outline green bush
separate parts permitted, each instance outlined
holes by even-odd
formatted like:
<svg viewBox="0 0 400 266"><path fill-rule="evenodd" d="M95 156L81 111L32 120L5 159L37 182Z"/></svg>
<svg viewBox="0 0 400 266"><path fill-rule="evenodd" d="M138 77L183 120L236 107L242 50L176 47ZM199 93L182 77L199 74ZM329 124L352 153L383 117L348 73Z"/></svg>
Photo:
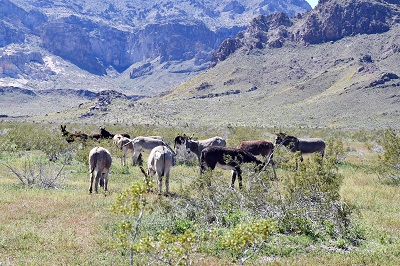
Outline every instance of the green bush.
<svg viewBox="0 0 400 266"><path fill-rule="evenodd" d="M324 157L336 163L340 163L344 161L346 152L345 151L343 144L343 142L340 138L336 137L336 138L331 137L327 139L326 143L326 147Z"/></svg>
<svg viewBox="0 0 400 266"><path fill-rule="evenodd" d="M397 184L400 184L400 137L394 129L387 129L380 133L380 138L376 141L383 147L384 151L379 157L379 165L377 169L379 175L384 178L388 179Z"/></svg>
<svg viewBox="0 0 400 266"><path fill-rule="evenodd" d="M284 216L281 222L281 230L304 234L316 239L325 236L335 236L343 235L349 223L351 212L345 203L341 202L339 191L343 179L343 175L339 174L336 162L336 158L332 157L323 160L320 154L314 154L309 158L305 159L299 166L298 171L288 175L284 182L284 201L282 206L284 211Z"/></svg>
<svg viewBox="0 0 400 266"><path fill-rule="evenodd" d="M254 221L237 225L235 228L228 230L226 234L220 238L221 246L229 251L233 257L240 260L241 264L244 264L245 261L257 254L267 240L269 236L273 233L275 229L275 223L268 219L258 221Z"/></svg>
<svg viewBox="0 0 400 266"><path fill-rule="evenodd" d="M39 150L46 154L47 158L52 161L60 160L69 161L73 158L74 155L75 145L69 145L61 135L60 131L50 125L47 126L35 124L11 124L2 131L6 132L1 136L2 140L1 148L6 151L12 152L19 151L24 151Z"/></svg>

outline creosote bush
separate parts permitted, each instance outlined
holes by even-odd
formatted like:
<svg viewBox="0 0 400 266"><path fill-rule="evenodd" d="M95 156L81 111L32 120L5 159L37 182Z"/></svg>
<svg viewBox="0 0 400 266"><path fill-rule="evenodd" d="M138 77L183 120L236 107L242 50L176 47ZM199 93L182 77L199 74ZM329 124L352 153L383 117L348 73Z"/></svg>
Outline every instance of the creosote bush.
<svg viewBox="0 0 400 266"><path fill-rule="evenodd" d="M379 165L377 168L377 172L379 176L388 180L396 184L400 184L400 137L394 129L386 129L379 134L379 139L376 141L383 147L384 151L379 157Z"/></svg>
<svg viewBox="0 0 400 266"><path fill-rule="evenodd" d="M21 124L15 125L13 124L5 130L5 133L2 137L1 148L6 151L12 152L19 151L23 151L40 150L47 156L49 160L54 161L62 159L65 160L70 160L73 156L74 145L67 145L65 139L61 136L61 132L51 127L45 127L35 124Z"/></svg>
<svg viewBox="0 0 400 266"><path fill-rule="evenodd" d="M47 162L40 158L34 159L25 157L23 162L21 166L13 166L9 164L2 164L5 166L15 175L22 185L29 187L50 188L60 188L63 184L66 178L64 170L65 164L61 165L61 166L51 162Z"/></svg>
<svg viewBox="0 0 400 266"><path fill-rule="evenodd" d="M345 232L345 228L349 225L351 210L348 209L347 205L340 200L339 190L343 180L343 176L338 173L338 168L336 162L336 158L332 157L324 160L320 154L313 154L310 158L306 158L303 163L300 163L298 171L288 175L284 182L284 187L285 199L283 204L285 216L281 224L281 230L305 234L314 238L319 238L327 235L334 237L341 235Z"/></svg>
<svg viewBox="0 0 400 266"><path fill-rule="evenodd" d="M238 225L234 228L229 230L221 237L220 241L222 247L230 251L233 257L240 259L242 264L248 259L255 255L261 249L263 245L267 240L270 235L274 232L275 228L275 224L269 219L264 219L262 220L243 223Z"/></svg>
<svg viewBox="0 0 400 266"><path fill-rule="evenodd" d="M148 203L146 193L152 188L153 184L150 182L140 182L133 185L128 189L117 195L115 202L111 207L111 211L118 214L122 215L122 220L118 224L119 231L117 232L117 236L119 240L120 245L123 250L128 250L130 253L130 264L133 265L134 251L134 246L138 237L140 224L141 225L143 214Z"/></svg>
<svg viewBox="0 0 400 266"><path fill-rule="evenodd" d="M254 172L252 166L246 164L242 165L244 186L243 190L233 189L223 176L224 170L206 171L181 188L180 196L168 198L160 197L155 198L142 188L139 194L133 189L123 197L124 201L117 200L116 206L135 206L136 211L134 216L124 215L125 222L120 227L125 233L120 235L123 246L131 248L132 252L141 263L153 263L158 262L177 265L194 265L203 255L216 255L229 257L243 264L249 259L257 256L263 249L273 233L298 234L307 236L314 241L334 240L340 248L352 244L357 244L364 236L363 232L351 222L353 209L340 200L339 190L344 177L338 172L338 164L342 146L340 143L333 146L329 156L324 159L318 153L310 156L300 163L298 171L290 171L278 181L274 180L271 166L266 166L262 172ZM141 204L146 201L146 208ZM126 204L128 197L130 204Z"/></svg>

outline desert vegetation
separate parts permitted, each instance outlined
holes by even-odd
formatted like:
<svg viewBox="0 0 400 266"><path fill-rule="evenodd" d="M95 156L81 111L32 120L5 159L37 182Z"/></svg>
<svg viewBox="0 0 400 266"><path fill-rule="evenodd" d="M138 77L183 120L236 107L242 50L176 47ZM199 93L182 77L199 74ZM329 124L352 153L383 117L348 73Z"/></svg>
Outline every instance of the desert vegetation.
<svg viewBox="0 0 400 266"><path fill-rule="evenodd" d="M157 184L144 181L144 176L138 166L123 166L120 159L123 152L108 139L67 142L61 135L60 125L52 123L35 123L1 122L0 130L0 265L257 265L263 264L282 265L348 265L352 264L375 265L396 265L400 256L400 168L400 138L398 130L390 129L372 131L345 131L310 128L214 127L179 128L143 125L106 125L111 132L128 132L132 137L142 135L160 135L168 144L172 143L176 135L183 133L194 134L198 140L217 135L225 137L228 147L236 147L242 140L261 139L273 139L277 130L304 137L320 137L326 141L325 158L317 154L306 156L296 172L295 161L298 154L289 152L285 147L278 146L274 152L278 179L274 180L272 168L267 166L260 172L255 172L251 166L243 166L244 189L230 189L230 171L216 170L200 175L198 161L186 161L181 156L171 170L170 183L170 196L157 195ZM88 194L89 178L88 154L94 146L102 146L109 150L113 158L107 192ZM98 126L91 124L67 124L70 130L91 134L98 131Z"/></svg>

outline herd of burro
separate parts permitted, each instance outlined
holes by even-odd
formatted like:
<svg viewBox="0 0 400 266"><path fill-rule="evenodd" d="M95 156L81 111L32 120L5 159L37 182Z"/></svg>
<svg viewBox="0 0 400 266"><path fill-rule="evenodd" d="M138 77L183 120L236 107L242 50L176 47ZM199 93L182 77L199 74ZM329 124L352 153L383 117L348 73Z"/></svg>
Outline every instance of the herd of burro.
<svg viewBox="0 0 400 266"><path fill-rule="evenodd" d="M153 181L155 175L157 176L158 186L158 193L162 194L162 179L165 175L165 195L169 195L169 177L171 168L175 164L175 160L178 150L197 155L200 168L200 174L202 174L208 169L214 170L217 166L223 169L232 170L232 177L231 186L233 189L236 178L238 176L239 188L242 188L242 172L240 166L244 163L253 163L255 171L261 171L267 165L271 165L276 179L276 173L273 158L274 148L278 145L282 145L286 147L292 152L299 152L302 161L302 154L319 153L324 156L325 144L322 139L315 138L303 139L288 135L284 133L276 133L275 143L265 140L256 140L242 141L236 148L232 147L226 147L226 140L218 136L202 140L195 140L191 137L184 134L177 136L174 140L174 148L167 144L161 136L139 136L131 139L129 134L113 134L109 132L104 128L100 126L100 133L91 135L80 132L71 133L66 130L66 126L61 125L62 134L69 143L79 139L83 141L89 139L112 139L114 144L118 146L123 152L122 164L126 166L126 158L128 154L132 154L132 165L141 164L143 152L149 153L147 164L147 172L140 166L141 169L147 180L149 179ZM112 162L112 158L110 152L102 147L98 146L90 150L89 159L90 183L89 192L92 193L94 180L94 189L97 194L99 185L107 192L108 176ZM264 160L260 160L255 156L261 156Z"/></svg>

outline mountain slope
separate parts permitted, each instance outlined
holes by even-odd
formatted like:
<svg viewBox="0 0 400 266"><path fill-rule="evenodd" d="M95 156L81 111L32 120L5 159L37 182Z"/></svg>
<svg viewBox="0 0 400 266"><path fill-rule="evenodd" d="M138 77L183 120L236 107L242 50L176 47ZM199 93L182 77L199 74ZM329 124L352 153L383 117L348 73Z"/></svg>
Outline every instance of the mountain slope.
<svg viewBox="0 0 400 266"><path fill-rule="evenodd" d="M270 15L276 20L265 18L256 18L245 31L237 37L243 45L211 68L192 78L161 98L145 99L127 111L131 121L145 121L149 123L194 124L246 125L278 127L303 126L343 128L363 128L400 127L400 103L400 25L398 19L398 6L386 2L356 1L327 1L302 17L290 20L274 15ZM337 10L339 4L343 10L340 14L354 14L350 16L341 16L334 19L342 25L356 25L352 28L357 32L360 21L367 25L387 24L380 33L370 33L373 27L359 28L366 33L343 36L343 31L336 31L339 35L323 40L320 44L292 38L291 29L305 29L302 36L311 36L310 31L321 37L316 28L330 32L329 27L320 25L338 25L329 23L334 16L330 9ZM282 46L268 45L275 33L286 32L282 24L286 27L287 38L282 38ZM269 26L267 34L264 27L260 27L258 21L284 21L273 28ZM315 16L321 17L321 21L311 27L306 21ZM380 15L372 10L380 10L390 8ZM254 38L254 36L267 36L266 38ZM272 28L273 34L267 35Z"/></svg>
<svg viewBox="0 0 400 266"><path fill-rule="evenodd" d="M315 10L293 19L278 13L256 18L251 22L249 27L230 42L238 46L220 46L235 49L218 49L226 57L217 59L215 66L204 71L160 97L148 98L133 102L126 99L110 100L107 111L95 110L88 113L90 105L81 106L79 116L76 109L46 116L31 118L36 120L67 121L80 121L90 123L114 122L152 124L159 124L172 126L201 125L217 125L221 126L244 125L267 127L312 127L358 129L376 129L384 127L400 128L400 114L399 104L400 100L400 41L399 6L387 1L347 1L334 0L321 2ZM354 25L353 29L362 29L362 33L343 35L343 31L335 31L339 35L330 35L332 39L324 39L320 44L293 36L312 36L312 31L319 37L318 29L324 29L320 32L331 32L338 24L327 23L336 16L331 16L340 5L342 9L338 14L354 14L350 16L340 16L335 19L341 25ZM366 25L381 25L379 33L372 33L369 26L357 28L359 24ZM318 17L315 24L306 23L311 17ZM282 45L275 45L274 37L278 37ZM372 12L386 7L387 12ZM298 35L292 33L303 33Z"/></svg>
<svg viewBox="0 0 400 266"><path fill-rule="evenodd" d="M106 87L132 94L153 95L167 90L208 67L212 54L224 39L234 36L240 30L255 16L276 11L283 11L293 15L311 9L305 0L263 0L201 1L195 0L175 1L159 0L147 1L107 0L99 1L61 0L55 1L29 0L5 0L0 2L0 34L6 37L0 40L0 74L3 86L18 84L19 87L33 89L95 89L98 81ZM78 84L70 78L69 70L76 72L76 65L80 71L77 75L81 77L82 82ZM59 62L59 71L53 71L50 62ZM28 56L35 51L35 59ZM161 78L165 82L156 82Z"/></svg>
<svg viewBox="0 0 400 266"><path fill-rule="evenodd" d="M132 102L128 100L112 100L106 111L91 111L90 116L85 115L93 103L80 108L78 116L75 109L56 114L31 118L37 121L57 121L91 123L117 122L131 124L154 124L183 127L197 125L277 127L309 127L351 129L377 129L387 127L400 128L400 83L399 74L400 50L396 46L400 38L400 25L395 25L390 31L380 34L346 37L336 42L313 45L290 45L278 49L266 48L249 51L239 50L215 66L192 78L163 97L154 97Z"/></svg>

